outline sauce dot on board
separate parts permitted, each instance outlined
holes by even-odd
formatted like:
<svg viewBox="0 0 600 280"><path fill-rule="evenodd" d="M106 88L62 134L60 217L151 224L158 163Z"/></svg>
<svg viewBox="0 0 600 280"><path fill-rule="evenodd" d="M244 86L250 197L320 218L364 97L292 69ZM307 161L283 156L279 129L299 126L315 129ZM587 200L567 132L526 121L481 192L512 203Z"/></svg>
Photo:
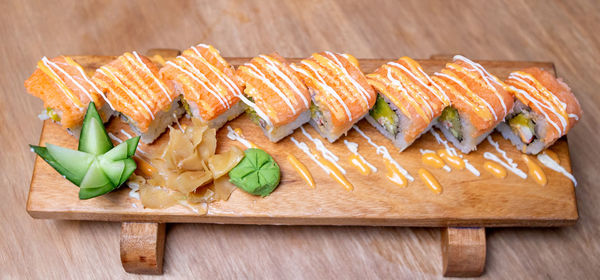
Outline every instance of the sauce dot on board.
<svg viewBox="0 0 600 280"><path fill-rule="evenodd" d="M430 188L434 193L439 194L442 192L442 188L440 184L434 176L427 170L421 167L418 171L419 176L426 186Z"/></svg>

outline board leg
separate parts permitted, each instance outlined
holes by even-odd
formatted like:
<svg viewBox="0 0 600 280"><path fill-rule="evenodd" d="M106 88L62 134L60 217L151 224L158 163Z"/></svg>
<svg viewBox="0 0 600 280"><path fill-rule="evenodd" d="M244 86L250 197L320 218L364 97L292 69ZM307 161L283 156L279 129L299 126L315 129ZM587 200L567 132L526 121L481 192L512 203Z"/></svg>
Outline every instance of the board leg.
<svg viewBox="0 0 600 280"><path fill-rule="evenodd" d="M483 272L485 266L486 254L486 245L485 228L458 228L450 227L442 229L442 247L443 269L443 275L447 277L473 277L480 276Z"/></svg>
<svg viewBox="0 0 600 280"><path fill-rule="evenodd" d="M120 246L120 256L123 267L126 272L140 274L162 274L163 268L163 262L165 239L165 223L159 223L129 222L123 222L121 227Z"/></svg>

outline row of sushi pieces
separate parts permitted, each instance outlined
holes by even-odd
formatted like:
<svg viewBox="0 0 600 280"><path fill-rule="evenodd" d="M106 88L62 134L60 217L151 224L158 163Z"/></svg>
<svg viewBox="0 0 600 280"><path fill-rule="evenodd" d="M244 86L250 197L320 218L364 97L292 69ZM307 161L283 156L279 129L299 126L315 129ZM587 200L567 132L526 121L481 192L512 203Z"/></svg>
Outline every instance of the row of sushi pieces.
<svg viewBox="0 0 600 280"><path fill-rule="evenodd" d="M298 63L289 63L277 54L260 55L235 70L212 46L200 44L188 49L159 69L150 59L135 52L123 54L113 61L97 69L90 79L83 68L69 57L61 56L52 59L42 58L34 73L25 83L28 92L43 99L46 108L45 115L74 133L80 127L88 102L94 101L105 122L113 115L118 114L141 136L142 143L151 143L170 125L185 113L208 123L210 127L219 128L245 111L272 142L277 142L308 121L325 138L332 143L346 133L355 123L364 118L403 151L432 126L438 127L455 146L465 153L475 150L477 145L496 128L520 150L530 154L537 154L568 132L582 114L579 103L567 85L543 69L530 68L512 72L505 82L486 71L480 64L458 55L439 72L429 76L415 60L405 57L383 64L374 72L366 75L362 73L358 62L352 55L329 52L316 53Z"/></svg>

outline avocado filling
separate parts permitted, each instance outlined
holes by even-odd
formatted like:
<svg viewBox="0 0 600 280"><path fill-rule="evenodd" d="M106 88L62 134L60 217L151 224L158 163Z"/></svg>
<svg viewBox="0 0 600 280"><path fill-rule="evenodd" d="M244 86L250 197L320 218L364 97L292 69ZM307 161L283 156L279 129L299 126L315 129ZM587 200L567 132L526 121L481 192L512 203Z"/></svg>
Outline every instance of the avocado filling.
<svg viewBox="0 0 600 280"><path fill-rule="evenodd" d="M508 120L509 125L512 129L514 133L518 135L524 143L529 144L534 140L535 136L535 128L534 130L535 125L531 118L524 113L520 113Z"/></svg>
<svg viewBox="0 0 600 280"><path fill-rule="evenodd" d="M386 101L378 94L374 107L370 110L369 114L381 125L392 135L396 135L398 131L398 121L399 123L398 117Z"/></svg>
<svg viewBox="0 0 600 280"><path fill-rule="evenodd" d="M463 140L462 127L459 114L457 110L450 106L445 108L439 118L439 122L445 126L459 142Z"/></svg>
<svg viewBox="0 0 600 280"><path fill-rule="evenodd" d="M193 115L190 109L188 102L183 98L181 98L181 101L184 108L186 112L189 116L193 116Z"/></svg>
<svg viewBox="0 0 600 280"><path fill-rule="evenodd" d="M60 122L61 120L60 116L51 108L47 107L49 108L46 108L46 113L49 118L56 122Z"/></svg>

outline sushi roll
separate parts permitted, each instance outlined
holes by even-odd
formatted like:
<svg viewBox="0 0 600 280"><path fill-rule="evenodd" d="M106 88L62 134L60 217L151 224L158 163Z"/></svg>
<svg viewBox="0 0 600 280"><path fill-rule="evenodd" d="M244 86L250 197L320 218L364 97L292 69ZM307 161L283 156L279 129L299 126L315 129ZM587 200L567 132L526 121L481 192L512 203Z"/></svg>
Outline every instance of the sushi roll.
<svg viewBox="0 0 600 280"><path fill-rule="evenodd" d="M189 48L173 60L167 62L160 72L160 76L171 90L182 95L184 107L190 116L200 119L205 122L212 128L219 128L229 121L243 113L245 108L239 97L242 93L241 81L235 75L234 69L223 59L215 48L209 45L199 44Z"/></svg>
<svg viewBox="0 0 600 280"><path fill-rule="evenodd" d="M418 63L409 57L403 57L398 60L384 64L373 73L367 75L368 81L378 93L377 99L374 106L366 117L367 121L376 128L385 136L393 141L394 145L401 151L405 149L430 128L441 114L443 109L450 104L449 98L439 86L426 74Z"/></svg>
<svg viewBox="0 0 600 280"><path fill-rule="evenodd" d="M105 102L105 98L103 94L100 90L92 81L81 66L68 56L59 56L51 59L44 57L37 63L37 68L34 72L25 82L25 88L31 94L43 100L45 109L39 117L43 119L50 119L64 127L73 135L78 137L86 110L90 101L94 102L101 117L104 122L108 121L113 112L111 108L110 102Z"/></svg>
<svg viewBox="0 0 600 280"><path fill-rule="evenodd" d="M244 94L249 98L243 100L248 106L247 111L254 122L259 125L270 141L276 142L289 135L298 127L310 120L310 95L306 86L301 82L296 73L283 58L276 54L260 55L237 69L237 76L241 78L245 86Z"/></svg>
<svg viewBox="0 0 600 280"><path fill-rule="evenodd" d="M451 105L444 109L436 125L453 144L464 153L468 153L476 149L477 145L506 117L513 107L513 96L505 90L506 85L497 78L486 71L481 65L457 54L452 63L448 63L444 69L434 74L432 78L450 98Z"/></svg>
<svg viewBox="0 0 600 280"><path fill-rule="evenodd" d="M577 122L582 114L580 105L567 84L550 73L539 68L529 68L519 71L512 72L506 82L509 91L513 92L516 99L514 109L498 127L503 136L511 141L519 150L529 154L536 154L550 146L558 139L567 133Z"/></svg>
<svg viewBox="0 0 600 280"><path fill-rule="evenodd" d="M333 142L346 133L352 126L366 115L374 104L376 99L376 94L361 71L358 62L353 56L346 54L338 54L327 51L320 53L315 53L309 58L303 60L298 64L292 64L292 68L296 71L307 86L312 100L310 109L311 115L310 124L325 138L330 142Z"/></svg>
<svg viewBox="0 0 600 280"><path fill-rule="evenodd" d="M113 107L130 125L135 132L140 135L142 143L151 143L165 131L167 127L185 113L180 103L178 95L167 87L163 81L159 79L157 66L146 57L133 52L127 52L111 62L97 69L92 79L97 84Z"/></svg>

